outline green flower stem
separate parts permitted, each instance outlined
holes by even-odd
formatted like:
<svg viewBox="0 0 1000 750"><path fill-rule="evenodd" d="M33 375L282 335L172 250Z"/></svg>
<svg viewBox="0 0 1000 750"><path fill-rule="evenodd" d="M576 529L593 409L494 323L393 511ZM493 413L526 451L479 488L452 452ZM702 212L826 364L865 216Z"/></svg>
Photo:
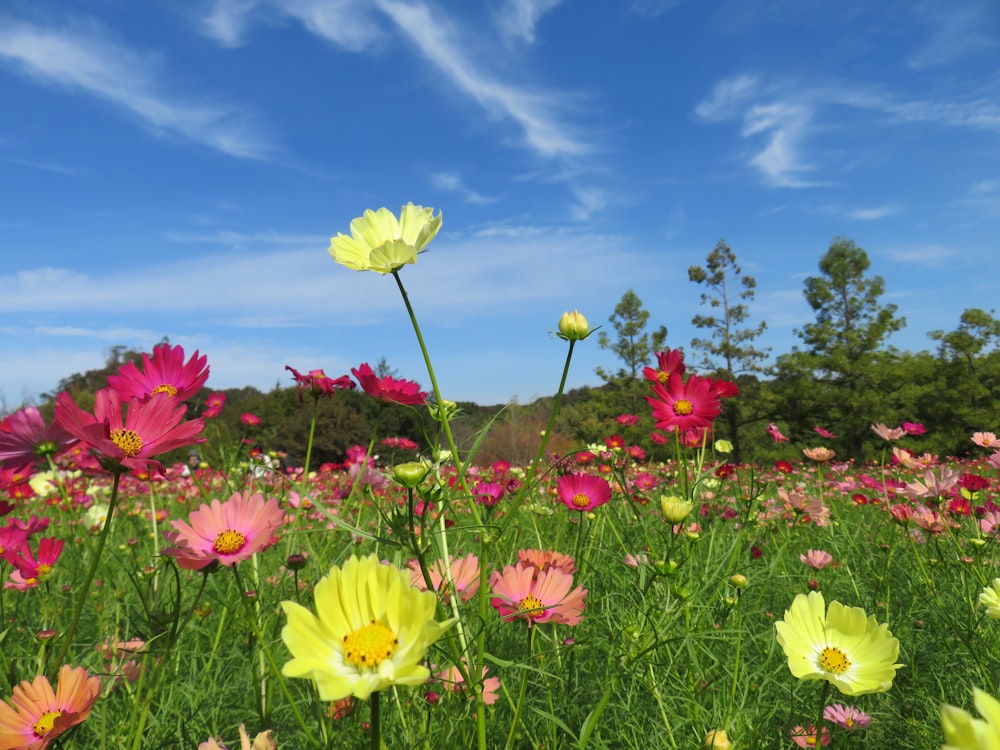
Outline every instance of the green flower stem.
<svg viewBox="0 0 1000 750"><path fill-rule="evenodd" d="M511 748L517 727L521 720L521 712L526 694L528 677L528 669L526 665L522 672L522 676L513 717L504 748ZM533 655L534 649L533 650L535 628L528 626L529 661Z"/></svg>
<svg viewBox="0 0 1000 750"><path fill-rule="evenodd" d="M54 664L53 681L56 674L65 661L78 627L84 605L88 598L89 592L109 536L113 518L117 503L122 472L115 470L111 495L105 520L90 567L86 574L75 605L69 627L63 637L63 641Z"/></svg>
<svg viewBox="0 0 1000 750"><path fill-rule="evenodd" d="M370 746L371 750L381 750L381 728L380 705L380 693L376 691L370 695Z"/></svg>
<svg viewBox="0 0 1000 750"><path fill-rule="evenodd" d="M307 448L302 478L304 481L308 479L315 432L316 425L317 421L319 396L313 398L313 405Z"/></svg>
<svg viewBox="0 0 1000 750"><path fill-rule="evenodd" d="M824 711L830 688L830 682L824 680L820 696L818 712L818 716L815 727L815 747L822 747L822 730L825 722Z"/></svg>

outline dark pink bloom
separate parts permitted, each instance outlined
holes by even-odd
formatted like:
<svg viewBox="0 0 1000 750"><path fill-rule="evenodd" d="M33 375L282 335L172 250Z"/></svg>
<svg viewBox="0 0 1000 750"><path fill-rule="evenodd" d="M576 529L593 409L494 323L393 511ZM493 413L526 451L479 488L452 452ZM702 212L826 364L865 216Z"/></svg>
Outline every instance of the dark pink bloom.
<svg viewBox="0 0 1000 750"><path fill-rule="evenodd" d="M822 427L816 426L813 430L822 437L828 439L835 439L836 435Z"/></svg>
<svg viewBox="0 0 1000 750"><path fill-rule="evenodd" d="M45 537L38 540L38 554L32 552L30 544L27 540L15 550L8 551L3 555L8 562L15 567L25 581L33 579L40 582L49 578L53 567L57 561L64 546L64 540Z"/></svg>
<svg viewBox="0 0 1000 750"><path fill-rule="evenodd" d="M788 441L789 439L783 435L777 425L772 422L767 426L767 434L777 443L784 441Z"/></svg>
<svg viewBox="0 0 1000 750"><path fill-rule="evenodd" d="M687 430L708 428L721 410L718 395L708 379L692 376L685 382L679 373L674 372L665 383L655 382L652 386L653 396L645 397L652 408L655 425L658 429Z"/></svg>
<svg viewBox="0 0 1000 750"><path fill-rule="evenodd" d="M241 416L241 421L244 425L249 426L256 426L261 424L261 418L251 413L242 413Z"/></svg>
<svg viewBox="0 0 1000 750"><path fill-rule="evenodd" d="M219 392L213 392L206 399L206 406L200 417L204 419L217 417L221 412L226 400L226 394Z"/></svg>
<svg viewBox="0 0 1000 750"><path fill-rule="evenodd" d="M572 590L573 576L556 569L541 573L534 568L520 564L508 566L501 572L494 572L490 578L490 586L494 595L490 602L506 621L521 618L525 619L529 627L536 623L552 622L576 626L582 619L587 591L580 586Z"/></svg>
<svg viewBox="0 0 1000 750"><path fill-rule="evenodd" d="M197 350L185 364L183 347L161 344L154 347L152 357L144 353L142 371L134 363L130 362L122 366L116 375L108 376L108 385L119 393L124 400L146 400L157 394L162 393L180 400L186 400L199 391L210 375L206 357L200 357Z"/></svg>
<svg viewBox="0 0 1000 750"><path fill-rule="evenodd" d="M473 497L477 503L490 507L497 505L505 493L504 487L498 483L490 482L477 481L473 489Z"/></svg>
<svg viewBox="0 0 1000 750"><path fill-rule="evenodd" d="M277 541L274 531L285 522L286 517L275 498L265 501L261 494L234 493L227 502L213 500L210 506L203 504L189 515L190 523L178 520L170 522L174 530L164 532L164 536L173 546L162 551L175 558L179 567L189 570L199 570L216 561L223 565L232 566L267 548Z"/></svg>
<svg viewBox="0 0 1000 750"><path fill-rule="evenodd" d="M739 395L739 388L734 382L722 379L714 379L708 378L709 382L719 398L732 398Z"/></svg>
<svg viewBox="0 0 1000 750"><path fill-rule="evenodd" d="M416 382L387 376L377 377L368 363L364 363L351 370L364 392L380 401L408 405L421 405L426 403L428 393L419 391L420 387Z"/></svg>
<svg viewBox="0 0 1000 750"><path fill-rule="evenodd" d="M644 376L648 381L665 385L673 374L683 375L685 371L685 366L683 360L683 354L678 350L667 349L666 351L656 353L657 363L657 368L645 367L643 372Z"/></svg>
<svg viewBox="0 0 1000 750"><path fill-rule="evenodd" d="M923 424L904 421L902 427L906 434L912 436L918 436L926 433L926 428Z"/></svg>
<svg viewBox="0 0 1000 750"><path fill-rule="evenodd" d="M6 417L0 424L0 466L7 469L31 467L37 460L56 455L77 443L78 439L54 422L48 427L36 406L28 406Z"/></svg>
<svg viewBox="0 0 1000 750"><path fill-rule="evenodd" d="M356 388L354 383L346 374L334 379L326 375L322 369L311 370L307 375L303 375L293 368L286 365L285 369L291 372L298 388L298 396L301 403L303 399L303 388L309 389L314 399L318 399L322 397L332 397L337 390L350 389Z"/></svg>
<svg viewBox="0 0 1000 750"><path fill-rule="evenodd" d="M631 414L622 414L616 417L616 421L619 425L626 426L633 426L638 424L640 420L639 416Z"/></svg>
<svg viewBox="0 0 1000 750"><path fill-rule="evenodd" d="M109 470L129 469L164 472L163 465L152 457L177 448L205 442L205 438L200 436L204 426L202 419L183 421L187 407L171 396L158 394L145 401L131 400L124 410L120 394L115 389L107 388L96 392L94 415L80 409L69 394L64 392L57 397L55 409L55 420L68 432L90 447L91 452L104 459Z"/></svg>
<svg viewBox="0 0 1000 750"><path fill-rule="evenodd" d="M611 498L611 487L605 479L581 472L574 472L559 477L557 484L557 493L560 501L572 510L587 512L608 502Z"/></svg>

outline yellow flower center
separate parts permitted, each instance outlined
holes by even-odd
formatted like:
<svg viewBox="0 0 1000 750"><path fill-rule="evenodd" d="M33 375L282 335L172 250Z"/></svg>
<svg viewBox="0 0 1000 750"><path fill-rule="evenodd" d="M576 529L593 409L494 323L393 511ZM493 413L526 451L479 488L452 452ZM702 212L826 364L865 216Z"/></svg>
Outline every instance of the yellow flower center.
<svg viewBox="0 0 1000 750"><path fill-rule="evenodd" d="M45 737L46 734L51 731L56 719L61 716L62 712L58 709L53 711L47 711L42 714L32 726L33 732L39 737Z"/></svg>
<svg viewBox="0 0 1000 750"><path fill-rule="evenodd" d="M51 575L52 567L50 564L44 563L39 563L37 566L37 578L41 580L47 580L50 575Z"/></svg>
<svg viewBox="0 0 1000 750"><path fill-rule="evenodd" d="M369 624L344 636L342 640L345 660L356 667L375 668L384 660L392 657L399 643L395 633L389 628L377 623L373 618Z"/></svg>
<svg viewBox="0 0 1000 750"><path fill-rule="evenodd" d="M231 529L227 529L217 535L213 544L214 551L219 554L234 554L242 549L245 545L247 541L245 536L239 531Z"/></svg>
<svg viewBox="0 0 1000 750"><path fill-rule="evenodd" d="M121 449L126 458L132 458L139 454L143 445L142 439L134 430L118 429L111 431L110 436L111 441Z"/></svg>
<svg viewBox="0 0 1000 750"><path fill-rule="evenodd" d="M542 617L547 613L541 601L533 595L529 594L518 602L519 609L533 619L537 619Z"/></svg>
<svg viewBox="0 0 1000 750"><path fill-rule="evenodd" d="M670 372L663 371L659 371L656 376L659 383L665 385L669 380Z"/></svg>
<svg viewBox="0 0 1000 750"><path fill-rule="evenodd" d="M152 390L151 394L154 395L161 393L165 393L172 397L177 395L178 391L174 385L165 383L158 386Z"/></svg>
<svg viewBox="0 0 1000 750"><path fill-rule="evenodd" d="M853 729L856 723L854 719L849 717L844 720L845 725L849 729Z"/></svg>
<svg viewBox="0 0 1000 750"><path fill-rule="evenodd" d="M584 508L590 504L590 500L589 496L581 492L574 495L572 499L572 503L575 507L580 508Z"/></svg>
<svg viewBox="0 0 1000 750"><path fill-rule="evenodd" d="M851 663L846 654L841 650L835 647L828 646L821 651L819 655L819 662L821 667L825 670L839 675L845 672L851 667Z"/></svg>
<svg viewBox="0 0 1000 750"><path fill-rule="evenodd" d="M676 416L685 416L690 415L693 411L693 405L689 400L681 399L674 402L673 409Z"/></svg>

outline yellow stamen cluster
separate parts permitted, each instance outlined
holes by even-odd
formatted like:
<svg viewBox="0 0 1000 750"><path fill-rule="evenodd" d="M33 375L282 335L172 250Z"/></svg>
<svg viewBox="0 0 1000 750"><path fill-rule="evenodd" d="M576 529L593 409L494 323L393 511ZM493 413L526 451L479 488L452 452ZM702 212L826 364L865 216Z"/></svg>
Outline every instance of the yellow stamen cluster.
<svg viewBox="0 0 1000 750"><path fill-rule="evenodd" d="M536 619L543 617L546 613L542 603L537 597L529 594L518 602L518 606L521 611L527 613L531 618Z"/></svg>
<svg viewBox="0 0 1000 750"><path fill-rule="evenodd" d="M686 416L691 414L694 410L691 402L685 399L681 399L673 402L673 410L676 416Z"/></svg>
<svg viewBox="0 0 1000 750"><path fill-rule="evenodd" d="M40 715L32 727L33 732L40 738L45 737L46 734L51 731L57 718L61 716L62 712L58 709L53 711L47 711Z"/></svg>
<svg viewBox="0 0 1000 750"><path fill-rule="evenodd" d="M133 458L141 452L143 444L142 438L134 430L121 429L111 430L110 437L111 441L122 450L122 452L126 458Z"/></svg>
<svg viewBox="0 0 1000 750"><path fill-rule="evenodd" d="M165 393L172 397L177 395L178 391L174 385L165 383L158 386L152 390L152 396L160 393Z"/></svg>
<svg viewBox="0 0 1000 750"><path fill-rule="evenodd" d="M399 643L398 639L390 628L377 623L373 618L369 624L344 636L342 640L345 660L355 666L372 668L376 667L384 660L392 657Z"/></svg>
<svg viewBox="0 0 1000 750"><path fill-rule="evenodd" d="M572 499L572 503L575 507L579 508L583 508L587 507L590 503L590 499L588 495L581 492L574 495Z"/></svg>
<svg viewBox="0 0 1000 750"><path fill-rule="evenodd" d="M819 653L819 664L825 670L837 674L841 674L845 672L851 667L851 663L846 654L838 648L832 647L826 647Z"/></svg>
<svg viewBox="0 0 1000 750"><path fill-rule="evenodd" d="M245 545L247 541L246 537L240 532L231 528L217 534L213 546L213 550L219 554L234 554L242 549Z"/></svg>

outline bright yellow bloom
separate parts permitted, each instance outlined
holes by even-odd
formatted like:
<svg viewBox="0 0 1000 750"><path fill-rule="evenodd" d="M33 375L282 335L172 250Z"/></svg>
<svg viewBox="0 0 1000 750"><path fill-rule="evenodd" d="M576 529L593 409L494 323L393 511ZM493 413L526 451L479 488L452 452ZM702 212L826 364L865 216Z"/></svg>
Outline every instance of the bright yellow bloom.
<svg viewBox="0 0 1000 750"><path fill-rule="evenodd" d="M709 731L706 735L705 740L705 747L709 750L732 750L733 746L729 739L725 730L718 729Z"/></svg>
<svg viewBox="0 0 1000 750"><path fill-rule="evenodd" d="M676 524L681 523L693 511L694 507L693 503L677 496L666 496L664 495L660 497L661 511L664 518L671 523Z"/></svg>
<svg viewBox="0 0 1000 750"><path fill-rule="evenodd" d="M399 220L389 209L382 207L377 212L370 209L350 223L351 237L340 233L331 240L330 253L336 262L357 271L371 270L381 274L387 274L399 269L402 265L415 263L417 254L423 251L437 233L442 223L442 214L433 215L433 209L409 203L401 208Z"/></svg>
<svg viewBox="0 0 1000 750"><path fill-rule="evenodd" d="M945 739L945 743L940 750L1000 750L1000 702L980 689L975 689L973 693L975 706L983 718L975 718L964 710L948 704L941 706L941 722Z"/></svg>
<svg viewBox="0 0 1000 750"><path fill-rule="evenodd" d="M721 439L714 442L714 450L719 453L728 454L733 451L733 446L731 442L727 440Z"/></svg>
<svg viewBox="0 0 1000 750"><path fill-rule="evenodd" d="M989 619L1000 619L1000 578L995 578L991 585L984 588L979 597L979 603L986 607L986 614Z"/></svg>
<svg viewBox="0 0 1000 750"><path fill-rule="evenodd" d="M899 641L893 637L886 624L880 624L859 607L848 607L836 601L831 602L827 612L823 595L814 591L807 595L798 594L782 620L776 623L777 639L787 656L789 669L796 678L808 680L828 680L843 694L853 696L885 691L890 688L897 669L903 665L895 663L899 652Z"/></svg>
<svg viewBox="0 0 1000 750"><path fill-rule="evenodd" d="M340 568L334 567L316 586L314 596L317 615L293 601L281 602L288 620L282 631L282 638L294 658L282 667L284 676L313 679L322 701L336 701L351 695L362 700L391 685L413 685L425 683L430 677L429 669L421 663L427 650L456 620L439 623L434 620L437 598L433 592L422 591L412 586L409 573L379 562L375 554L364 558L351 557Z"/></svg>

